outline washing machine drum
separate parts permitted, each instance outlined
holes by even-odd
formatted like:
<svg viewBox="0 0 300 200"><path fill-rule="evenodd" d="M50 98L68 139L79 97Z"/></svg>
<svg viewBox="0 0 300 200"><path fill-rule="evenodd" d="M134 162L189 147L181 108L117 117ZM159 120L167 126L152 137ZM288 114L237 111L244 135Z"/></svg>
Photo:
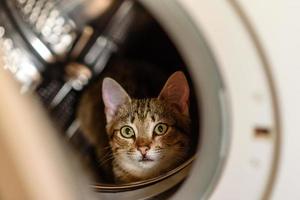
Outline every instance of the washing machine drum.
<svg viewBox="0 0 300 200"><path fill-rule="evenodd" d="M210 197L214 199L223 199L224 194L230 199L236 199L241 194L247 194L249 200L268 197L272 183L272 174L275 169L278 120L271 80L266 69L262 53L257 46L247 22L237 4L225 2L217 4L213 2L141 0L137 2L129 1L91 1L72 3L72 1L17 1L2 1L0 9L0 43L4 53L5 68L12 72L22 85L21 91L25 93L32 91L36 92L51 115L57 127L70 139L76 136L78 128L75 117L76 107L82 91L89 83L101 75L113 60L119 57L135 60L140 59L154 66L164 66L156 69L169 73L173 71L182 70L187 74L192 87L191 105L193 109L192 122L194 126L193 132L195 144L193 156L174 170L153 179L122 185L117 185L98 182L92 185L99 199L204 199Z"/></svg>

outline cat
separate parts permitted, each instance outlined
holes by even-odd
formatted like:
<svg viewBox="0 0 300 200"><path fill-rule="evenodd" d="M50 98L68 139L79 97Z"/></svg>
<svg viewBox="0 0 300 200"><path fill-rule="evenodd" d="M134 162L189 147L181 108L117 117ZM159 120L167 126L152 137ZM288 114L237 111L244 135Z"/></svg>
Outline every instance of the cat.
<svg viewBox="0 0 300 200"><path fill-rule="evenodd" d="M114 158L112 162L113 172L117 182L126 183L135 181L139 181L155 177L174 168L184 161L187 157L189 145L189 139L188 135L189 129L189 108L188 104L189 96L189 88L186 78L182 72L175 72L168 80L157 98L139 99L132 99L122 87L115 81L109 78L105 78L102 87L102 94L105 110L107 124L106 129L109 136L109 141Z"/></svg>
<svg viewBox="0 0 300 200"><path fill-rule="evenodd" d="M101 175L107 175L104 182L112 182L112 176L115 183L126 183L143 180L154 177L174 168L186 159L190 145L189 134L190 130L189 105L189 86L183 73L181 72L175 72L168 80L158 98L147 98L150 96L156 96L167 77L165 73L158 68L153 71L153 67L143 63L134 64L131 62L127 63L122 60L122 62L116 62L111 68L104 72L104 76L90 86L83 94L79 104L77 117L81 124L81 128L82 134L95 149L98 162L97 165ZM127 131L126 127L134 131L136 140L122 137L116 129L120 129L122 124L124 125L122 132ZM143 160L130 160L123 156L133 153L133 149L138 157ZM161 131L167 131L163 134L150 137L151 129L155 128L155 132ZM120 118L120 116L128 116L132 117L135 112L135 119L132 124L129 118ZM156 144L156 153L154 157L146 152L153 152L152 146ZM124 89L114 80L110 78L104 78L105 76L112 77L125 86ZM123 70L122 73L117 73L121 69L129 69L129 65L131 70ZM130 98L125 89L130 94L136 98ZM124 144L124 146L116 146L120 143ZM143 110L148 111L146 116ZM158 120L162 120L160 125Z"/></svg>

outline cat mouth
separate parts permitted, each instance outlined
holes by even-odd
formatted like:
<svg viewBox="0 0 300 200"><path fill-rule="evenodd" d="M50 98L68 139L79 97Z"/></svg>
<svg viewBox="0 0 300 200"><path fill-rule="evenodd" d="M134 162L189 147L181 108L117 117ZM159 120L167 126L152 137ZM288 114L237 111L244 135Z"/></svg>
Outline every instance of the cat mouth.
<svg viewBox="0 0 300 200"><path fill-rule="evenodd" d="M140 158L139 162L150 162L155 160L145 157L141 159Z"/></svg>

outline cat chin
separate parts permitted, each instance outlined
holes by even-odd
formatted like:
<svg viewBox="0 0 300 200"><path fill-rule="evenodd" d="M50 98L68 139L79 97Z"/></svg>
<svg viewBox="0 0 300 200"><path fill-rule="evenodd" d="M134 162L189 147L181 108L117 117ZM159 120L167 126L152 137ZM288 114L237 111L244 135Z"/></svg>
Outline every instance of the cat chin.
<svg viewBox="0 0 300 200"><path fill-rule="evenodd" d="M129 173L132 176L136 178L136 180L144 180L158 176L167 171L173 168L171 166L177 167L174 164L174 157L163 157L157 160L151 161L142 161L142 162L137 159L132 159L128 157L126 158L123 157L123 159L119 159L118 166L122 168L122 171L117 168L114 169L114 173L118 176L124 176L123 172L125 171ZM124 180L122 181L128 182L130 180Z"/></svg>
<svg viewBox="0 0 300 200"><path fill-rule="evenodd" d="M144 160L140 158L134 158L130 164L133 165L138 168L143 169L150 169L158 164L158 161L151 158L145 159Z"/></svg>
<svg viewBox="0 0 300 200"><path fill-rule="evenodd" d="M176 167L178 162L179 164L182 160L178 158L182 158L184 154L184 152L179 153L175 151L171 151L168 153L163 155L159 155L150 153L148 156L148 161L147 159L143 161L141 158L142 157L138 154L133 154L129 155L127 154L119 154L119 156L115 158L115 162L116 162L118 167L114 169L114 173L118 176L124 176L123 172L125 171L131 175L132 176L137 178L137 180L143 180L157 176L163 173ZM119 169L121 168L122 170Z"/></svg>
<svg viewBox="0 0 300 200"><path fill-rule="evenodd" d="M157 165L157 162L155 161L138 161L138 163L137 164L141 167L145 169L148 169L153 167Z"/></svg>
<svg viewBox="0 0 300 200"><path fill-rule="evenodd" d="M142 179L148 177L152 177L157 172L156 169L157 169L156 164L158 164L154 161L149 161L145 162L133 161L135 162L125 163L123 161L121 166L123 170L128 172L132 175L136 177L138 177Z"/></svg>

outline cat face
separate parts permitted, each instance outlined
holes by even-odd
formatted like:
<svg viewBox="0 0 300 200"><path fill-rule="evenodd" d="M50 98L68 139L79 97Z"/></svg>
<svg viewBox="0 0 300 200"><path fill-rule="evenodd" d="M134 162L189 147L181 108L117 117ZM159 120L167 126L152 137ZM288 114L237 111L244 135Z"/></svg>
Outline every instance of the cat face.
<svg viewBox="0 0 300 200"><path fill-rule="evenodd" d="M189 123L188 106L189 90L188 85L184 75L180 72L175 72L169 79L162 90L158 98L146 99L131 99L122 87L112 79L106 78L103 83L103 97L107 122L107 131L109 135L111 148L114 155L113 165L120 170L114 173L121 174L125 171L132 176L142 178L149 178L175 167L179 164L186 158L189 145L188 133L189 131Z"/></svg>

